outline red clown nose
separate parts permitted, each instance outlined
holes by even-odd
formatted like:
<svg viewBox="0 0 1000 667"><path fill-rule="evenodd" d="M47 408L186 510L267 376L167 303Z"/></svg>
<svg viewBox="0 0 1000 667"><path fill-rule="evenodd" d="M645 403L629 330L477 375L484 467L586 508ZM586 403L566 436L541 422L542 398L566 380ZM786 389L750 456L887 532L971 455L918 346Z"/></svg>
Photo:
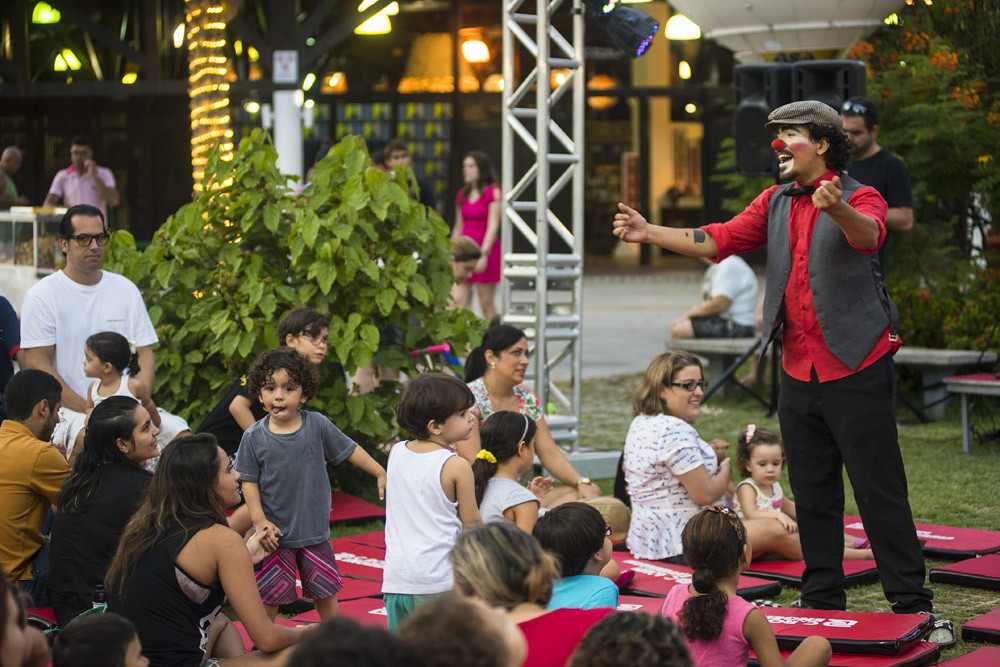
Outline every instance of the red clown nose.
<svg viewBox="0 0 1000 667"><path fill-rule="evenodd" d="M787 144L783 140L779 139L775 139L770 144L773 150L779 151L785 148Z"/></svg>

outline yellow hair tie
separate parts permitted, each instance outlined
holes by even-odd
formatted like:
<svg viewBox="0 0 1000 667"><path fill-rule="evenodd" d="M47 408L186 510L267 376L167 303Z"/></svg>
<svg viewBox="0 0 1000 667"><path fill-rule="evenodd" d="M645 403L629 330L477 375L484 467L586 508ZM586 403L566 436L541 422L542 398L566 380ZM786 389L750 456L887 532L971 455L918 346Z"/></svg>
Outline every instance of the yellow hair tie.
<svg viewBox="0 0 1000 667"><path fill-rule="evenodd" d="M476 458L485 460L492 464L497 464L497 459L489 450L482 449L477 453Z"/></svg>

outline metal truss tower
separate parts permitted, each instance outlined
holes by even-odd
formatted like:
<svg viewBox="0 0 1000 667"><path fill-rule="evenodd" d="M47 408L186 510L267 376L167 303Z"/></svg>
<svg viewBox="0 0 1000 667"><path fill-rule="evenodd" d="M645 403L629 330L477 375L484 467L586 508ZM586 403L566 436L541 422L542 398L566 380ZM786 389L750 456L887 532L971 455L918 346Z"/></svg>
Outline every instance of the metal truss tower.
<svg viewBox="0 0 1000 667"><path fill-rule="evenodd" d="M501 243L503 254L502 321L526 330L533 351L532 368L535 390L542 405L549 407L548 423L556 441L578 450L580 418L584 185L584 23L581 0L503 0L502 188L503 192ZM560 210L571 209L571 220L562 220L552 208L557 197ZM571 33L565 37L553 23L553 16Z"/></svg>

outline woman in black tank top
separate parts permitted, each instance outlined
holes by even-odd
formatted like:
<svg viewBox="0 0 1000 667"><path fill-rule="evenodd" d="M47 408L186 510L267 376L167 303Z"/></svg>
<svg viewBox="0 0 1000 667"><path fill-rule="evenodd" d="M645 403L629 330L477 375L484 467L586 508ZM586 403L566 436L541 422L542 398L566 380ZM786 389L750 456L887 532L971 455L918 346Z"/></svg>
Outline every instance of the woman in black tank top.
<svg viewBox="0 0 1000 667"><path fill-rule="evenodd" d="M239 477L213 436L206 434L178 438L164 451L145 500L126 527L106 577L110 611L121 614L134 623L150 666L198 666L211 657L228 666L250 661L256 664L283 664L287 658L285 648L297 641L305 629L278 626L269 620L259 596L253 572L253 561L263 558L259 537L252 537L244 547L242 538L227 526L223 510L240 502ZM227 597L258 649L275 654L263 663L260 655L243 657L243 643L236 629L220 611Z"/></svg>

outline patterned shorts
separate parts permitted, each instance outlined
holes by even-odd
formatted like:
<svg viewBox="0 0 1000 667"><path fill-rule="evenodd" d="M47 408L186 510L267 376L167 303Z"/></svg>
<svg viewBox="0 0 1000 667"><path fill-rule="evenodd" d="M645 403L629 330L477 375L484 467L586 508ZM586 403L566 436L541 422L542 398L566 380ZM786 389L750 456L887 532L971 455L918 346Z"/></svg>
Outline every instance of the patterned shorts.
<svg viewBox="0 0 1000 667"><path fill-rule="evenodd" d="M332 597L344 586L337 567L334 552L329 539L323 542L299 548L279 548L265 559L255 575L263 603L269 606L275 606L292 603L297 599L296 580L301 579L304 597L315 600Z"/></svg>

